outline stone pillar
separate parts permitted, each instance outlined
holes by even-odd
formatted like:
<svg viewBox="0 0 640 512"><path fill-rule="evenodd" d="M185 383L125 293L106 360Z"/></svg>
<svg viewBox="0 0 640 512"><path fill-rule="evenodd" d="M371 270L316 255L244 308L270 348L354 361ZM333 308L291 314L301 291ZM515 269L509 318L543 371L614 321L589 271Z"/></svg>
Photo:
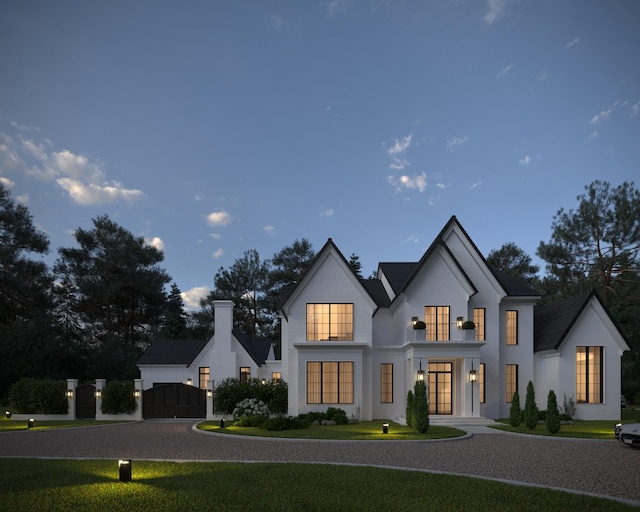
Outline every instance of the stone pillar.
<svg viewBox="0 0 640 512"><path fill-rule="evenodd" d="M134 379L134 395L136 400L137 406L136 410L134 414L134 419L138 421L143 421L143 379Z"/></svg>
<svg viewBox="0 0 640 512"><path fill-rule="evenodd" d="M102 394L106 383L106 379L95 379L96 387L95 391L96 395L96 419L99 418L102 413Z"/></svg>
<svg viewBox="0 0 640 512"><path fill-rule="evenodd" d="M76 396L78 380L76 379L67 379L67 390L68 410L67 414L70 420L76 420Z"/></svg>
<svg viewBox="0 0 640 512"><path fill-rule="evenodd" d="M213 420L215 416L215 402L214 397L215 381L211 379L207 379L206 400L206 420Z"/></svg>

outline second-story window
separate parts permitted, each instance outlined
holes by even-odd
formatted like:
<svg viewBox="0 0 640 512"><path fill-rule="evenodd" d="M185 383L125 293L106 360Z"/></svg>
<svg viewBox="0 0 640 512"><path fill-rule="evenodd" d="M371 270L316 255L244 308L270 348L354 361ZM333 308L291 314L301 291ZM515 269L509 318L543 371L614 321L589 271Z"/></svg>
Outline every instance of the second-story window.
<svg viewBox="0 0 640 512"><path fill-rule="evenodd" d="M324 304L312 303L307 305L307 341L353 341L353 304Z"/></svg>
<svg viewBox="0 0 640 512"><path fill-rule="evenodd" d="M427 341L448 341L450 338L450 326L449 322L450 314L450 306L425 306L425 320L427 332Z"/></svg>
<svg viewBox="0 0 640 512"><path fill-rule="evenodd" d="M485 308L473 308L473 321L475 324L475 337L476 341L486 341L485 332Z"/></svg>
<svg viewBox="0 0 640 512"><path fill-rule="evenodd" d="M518 310L507 310L506 313L506 345L518 345Z"/></svg>

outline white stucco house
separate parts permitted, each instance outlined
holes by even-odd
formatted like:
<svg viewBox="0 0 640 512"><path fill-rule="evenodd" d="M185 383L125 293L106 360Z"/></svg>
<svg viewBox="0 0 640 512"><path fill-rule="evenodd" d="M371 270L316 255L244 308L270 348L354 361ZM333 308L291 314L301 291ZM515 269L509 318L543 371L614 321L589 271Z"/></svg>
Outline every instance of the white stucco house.
<svg viewBox="0 0 640 512"><path fill-rule="evenodd" d="M404 419L407 393L419 378L427 381L430 415L464 419L508 417L512 393L518 389L523 406L527 383L534 382L538 407L545 410L548 391L553 388L562 406L564 396L574 398L580 419L616 419L620 417L621 355L628 348L627 340L595 292L585 293L551 306L537 307L540 296L526 285L490 267L455 216L450 219L418 262L379 263L376 279L359 279L333 241L329 238L299 282L282 297L279 311L281 322L281 359L276 361L270 341L249 339L233 329L233 304L229 301L215 301L215 333L210 341L155 341L138 363L144 385L190 380L204 389L227 377L269 379L282 377L289 385L289 415L335 407L343 408L349 416L365 419ZM468 320L474 323L473 329L460 328Z"/></svg>

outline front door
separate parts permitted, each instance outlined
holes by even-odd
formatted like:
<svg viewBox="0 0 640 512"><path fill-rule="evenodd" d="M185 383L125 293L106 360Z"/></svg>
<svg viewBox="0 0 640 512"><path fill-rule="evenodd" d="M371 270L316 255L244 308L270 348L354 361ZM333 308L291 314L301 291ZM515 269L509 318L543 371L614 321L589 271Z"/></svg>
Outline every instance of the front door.
<svg viewBox="0 0 640 512"><path fill-rule="evenodd" d="M452 398L453 394L452 385L452 362L430 362L428 366L429 402L429 414L452 415Z"/></svg>

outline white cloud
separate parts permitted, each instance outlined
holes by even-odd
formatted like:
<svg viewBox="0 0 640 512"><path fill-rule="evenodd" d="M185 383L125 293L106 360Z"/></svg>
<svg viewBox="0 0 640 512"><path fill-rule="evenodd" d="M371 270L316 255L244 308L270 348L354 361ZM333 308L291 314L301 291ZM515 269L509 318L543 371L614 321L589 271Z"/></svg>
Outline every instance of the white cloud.
<svg viewBox="0 0 640 512"><path fill-rule="evenodd" d="M218 240L222 238L222 235L218 233L210 233L209 236L215 240Z"/></svg>
<svg viewBox="0 0 640 512"><path fill-rule="evenodd" d="M427 187L427 180L426 173L422 172L421 174L415 175L412 177L405 175L399 177L393 176L389 176L388 180L395 188L397 193L403 189L416 189L423 193Z"/></svg>
<svg viewBox="0 0 640 512"><path fill-rule="evenodd" d="M487 24L491 24L502 15L506 4L506 0L487 0L487 5L488 9L487 13L482 17Z"/></svg>
<svg viewBox="0 0 640 512"><path fill-rule="evenodd" d="M129 203L134 201L139 198L145 196L142 191L135 189L124 189L119 182L106 183L101 185L92 183L86 184L81 181L70 178L59 178L56 181L59 186L69 193L70 197L78 204L87 205L104 204L124 200Z"/></svg>
<svg viewBox="0 0 640 512"><path fill-rule="evenodd" d="M468 141L468 137L466 136L462 136L464 137L455 137L451 138L447 141L446 146L448 151L452 152L460 146Z"/></svg>
<svg viewBox="0 0 640 512"><path fill-rule="evenodd" d="M271 225L266 225L263 227L263 231L268 234L272 234L275 230L275 227Z"/></svg>
<svg viewBox="0 0 640 512"><path fill-rule="evenodd" d="M295 23L290 20L279 15L274 13L268 16L266 22L267 26L270 30L279 31L291 31L295 32L300 30L300 24Z"/></svg>
<svg viewBox="0 0 640 512"><path fill-rule="evenodd" d="M513 68L513 64L508 64L501 70L497 73L497 77L500 78L506 76Z"/></svg>
<svg viewBox="0 0 640 512"><path fill-rule="evenodd" d="M638 102L631 106L631 116L634 117L639 114L640 114L640 101L638 101Z"/></svg>
<svg viewBox="0 0 640 512"><path fill-rule="evenodd" d="M0 184L2 184L5 188L10 189L14 187L15 186L15 182L5 177L0 176Z"/></svg>
<svg viewBox="0 0 640 512"><path fill-rule="evenodd" d="M585 143L589 143L592 142L598 138L598 132L594 130L590 135L586 138Z"/></svg>
<svg viewBox="0 0 640 512"><path fill-rule="evenodd" d="M444 184L446 183L439 182L434 185L441 190L444 190L448 188L448 185Z"/></svg>
<svg viewBox="0 0 640 512"><path fill-rule="evenodd" d="M219 211L210 213L207 217L207 221L210 226L214 227L221 226L225 226L229 224L232 219L230 214L224 210Z"/></svg>
<svg viewBox="0 0 640 512"><path fill-rule="evenodd" d="M158 237L153 237L151 240L147 239L146 242L149 245L161 251L165 250L164 249L164 243L162 239Z"/></svg>
<svg viewBox="0 0 640 512"><path fill-rule="evenodd" d="M328 17L332 17L340 13L343 13L347 11L349 0L330 0L328 3Z"/></svg>
<svg viewBox="0 0 640 512"><path fill-rule="evenodd" d="M387 149L386 151L392 158L392 162L389 167L390 169L397 170L402 170L410 165L409 161L405 158L401 158L400 155L406 151L410 146L412 142L412 134L406 136L401 139L395 139L393 146Z"/></svg>
<svg viewBox="0 0 640 512"><path fill-rule="evenodd" d="M320 216L325 217L330 217L334 215L334 210L331 208L322 208L320 212Z"/></svg>
<svg viewBox="0 0 640 512"><path fill-rule="evenodd" d="M578 44L580 42L580 38L578 37L576 37L564 45L566 46L564 47L568 48Z"/></svg>
<svg viewBox="0 0 640 512"><path fill-rule="evenodd" d="M482 184L482 182L474 182L469 188L473 190L474 189L480 187Z"/></svg>
<svg viewBox="0 0 640 512"><path fill-rule="evenodd" d="M598 114L592 117L591 122L591 124L595 124L601 121L609 119L611 115L612 111L611 109L607 109L606 111L602 111Z"/></svg>
<svg viewBox="0 0 640 512"><path fill-rule="evenodd" d="M20 203L24 205L29 205L30 203L30 197L28 193L26 194L16 196L16 200Z"/></svg>
<svg viewBox="0 0 640 512"><path fill-rule="evenodd" d="M525 166L526 166L530 165L531 161L531 158L527 155L524 156L524 157L519 160L519 164Z"/></svg>
<svg viewBox="0 0 640 512"><path fill-rule="evenodd" d="M206 285L201 287L195 287L187 291L181 293L181 297L187 309L195 310L200 308L200 300L204 298L208 295L210 291Z"/></svg>
<svg viewBox="0 0 640 512"><path fill-rule="evenodd" d="M214 259L218 259L222 257L225 253L223 249L221 247L212 254L212 256Z"/></svg>

